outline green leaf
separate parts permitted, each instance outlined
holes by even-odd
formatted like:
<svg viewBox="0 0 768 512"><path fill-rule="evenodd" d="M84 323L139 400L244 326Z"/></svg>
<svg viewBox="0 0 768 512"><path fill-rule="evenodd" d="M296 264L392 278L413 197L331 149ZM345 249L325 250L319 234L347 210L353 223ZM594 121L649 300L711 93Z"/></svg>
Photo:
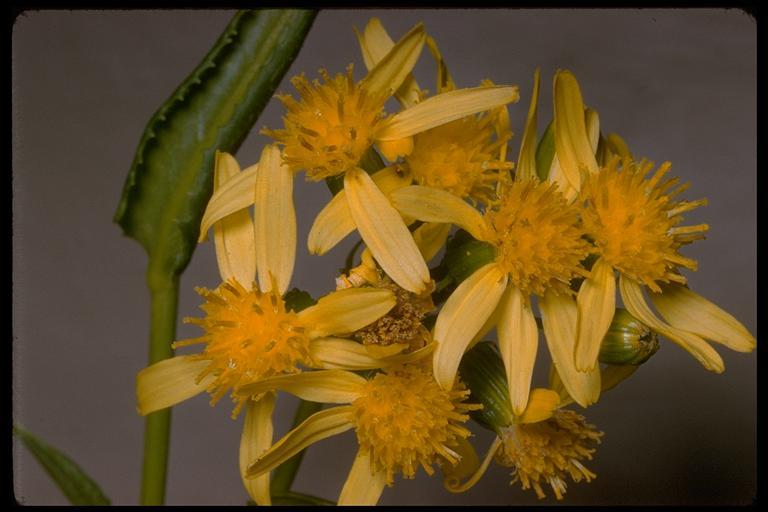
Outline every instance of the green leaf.
<svg viewBox="0 0 768 512"><path fill-rule="evenodd" d="M71 459L53 447L45 443L30 433L19 427L14 425L13 432L19 438L54 481L72 505L110 505L110 501L103 493L97 484Z"/></svg>
<svg viewBox="0 0 768 512"><path fill-rule="evenodd" d="M212 174L216 149L234 153L246 137L298 52L316 14L307 10L253 10L238 12L210 51L198 66L151 118L139 143L114 220L123 228L125 234L139 241L149 254L150 262L148 277L150 287L166 286L171 277L180 275L188 263L196 245L201 217L212 190Z"/></svg>
<svg viewBox="0 0 768 512"><path fill-rule="evenodd" d="M547 179L549 174L550 169L555 153L554 130L554 123L550 122L546 128L538 145L536 151L536 168L539 179L543 181Z"/></svg>

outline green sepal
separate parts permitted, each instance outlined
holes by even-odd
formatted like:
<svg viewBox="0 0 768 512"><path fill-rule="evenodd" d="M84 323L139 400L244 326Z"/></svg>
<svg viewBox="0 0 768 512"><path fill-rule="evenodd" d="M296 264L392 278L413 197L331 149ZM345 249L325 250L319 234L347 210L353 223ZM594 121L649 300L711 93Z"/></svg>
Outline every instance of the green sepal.
<svg viewBox="0 0 768 512"><path fill-rule="evenodd" d="M554 122L552 121L547 126L540 140L536 150L536 166L537 174L540 180L545 181L548 177L549 173L555 153Z"/></svg>
<svg viewBox="0 0 768 512"><path fill-rule="evenodd" d="M484 427L498 433L504 428L512 424L514 417L510 401L506 376L504 365L495 343L488 341L480 341L463 356L459 369L460 378L468 387L471 393L469 402L482 404L484 408L469 412L472 418Z"/></svg>
<svg viewBox="0 0 768 512"><path fill-rule="evenodd" d="M307 10L252 10L237 12L209 53L151 118L142 136L124 186L122 197L114 218L126 234L140 242L150 256L148 279L151 288L166 287L173 277L182 274L196 246L202 214L212 191L212 175L216 150L234 153L248 134L298 52L316 14Z"/></svg>
<svg viewBox="0 0 768 512"><path fill-rule="evenodd" d="M61 452L20 427L13 425L13 432L24 444L66 497L72 505L110 505L110 500L104 494L98 485L70 458Z"/></svg>

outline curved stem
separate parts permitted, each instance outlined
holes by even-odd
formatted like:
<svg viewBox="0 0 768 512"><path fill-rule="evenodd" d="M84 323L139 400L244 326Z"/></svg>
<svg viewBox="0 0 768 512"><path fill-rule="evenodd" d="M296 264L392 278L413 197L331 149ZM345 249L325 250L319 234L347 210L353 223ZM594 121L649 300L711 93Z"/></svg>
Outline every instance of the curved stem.
<svg viewBox="0 0 768 512"><path fill-rule="evenodd" d="M144 505L162 505L164 501L170 433L171 407L151 414L146 417L144 440L144 453L140 503ZM150 280L151 306L151 323L149 357L149 365L173 356L172 342L175 336L179 284L177 279L172 279L158 285Z"/></svg>

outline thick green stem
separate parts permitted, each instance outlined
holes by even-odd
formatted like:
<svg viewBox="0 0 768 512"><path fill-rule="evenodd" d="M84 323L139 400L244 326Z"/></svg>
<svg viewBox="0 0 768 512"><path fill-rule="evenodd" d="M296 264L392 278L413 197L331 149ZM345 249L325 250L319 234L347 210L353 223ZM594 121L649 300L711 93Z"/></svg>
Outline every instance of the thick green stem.
<svg viewBox="0 0 768 512"><path fill-rule="evenodd" d="M145 425L144 452L141 491L141 505L160 505L164 503L170 432L171 408L148 414ZM149 365L173 356L173 350L171 346L175 336L178 301L178 279L154 279L150 275L149 282L151 297L151 323L149 357Z"/></svg>
<svg viewBox="0 0 768 512"><path fill-rule="evenodd" d="M303 450L282 464L275 470L270 487L272 494L279 494L289 492L304 455L304 450ZM292 428L296 427L306 420L307 418L321 409L323 405L322 403L312 402L302 400L297 409L294 418Z"/></svg>

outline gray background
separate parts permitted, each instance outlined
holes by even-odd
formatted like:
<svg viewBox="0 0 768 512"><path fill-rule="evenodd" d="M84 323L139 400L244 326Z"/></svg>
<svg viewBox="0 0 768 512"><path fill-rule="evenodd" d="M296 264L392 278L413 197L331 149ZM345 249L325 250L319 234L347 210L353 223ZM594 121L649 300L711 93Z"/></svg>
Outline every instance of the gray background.
<svg viewBox="0 0 768 512"><path fill-rule="evenodd" d="M15 22L13 37L13 419L72 456L97 480L116 505L137 503L144 421L135 413L134 378L146 362L149 303L144 281L145 253L111 222L133 154L146 121L212 45L233 13L224 11L47 11L26 13ZM693 185L684 198L709 197L710 205L688 215L690 223L709 222L709 238L682 251L700 262L700 271L688 274L692 288L729 311L756 332L756 28L754 20L738 10L512 10L322 11L279 91L294 93L286 78L304 70L312 78L321 65L336 73L354 61L358 79L364 72L352 26L362 28L369 17L378 15L396 39L420 19L438 42L459 86L474 86L483 78L520 85L522 101L510 109L516 136L511 154L516 157L535 66L542 66L541 121L551 118L551 79L556 68L570 68L580 81L586 103L599 111L604 131L622 133L635 155L673 162L673 172ZM586 413L607 435L590 466L599 476L592 484L569 484L566 504L659 504L750 503L756 490L756 357L721 350L727 368L723 376L708 373L678 347L664 339L661 350L631 379ZM175 408L167 498L169 504L243 504L246 499L237 471L237 452L242 420L231 421L226 400L211 410L204 395ZM439 479L419 474L415 481L399 481L382 495L382 504L555 504L508 485L509 471L494 464L475 489L457 496L444 492ZM295 181L300 244L293 284L316 294L328 291L352 238L324 257L309 257L304 246L310 222L330 195L322 185ZM352 432L311 447L294 489L336 499L355 453ZM19 443L13 443L15 495L26 504L65 504L63 497ZM217 286L218 276L212 243L201 244L181 282L180 316L197 316L199 300L192 286ZM244 166L256 162L265 140L255 129L236 156ZM434 90L434 67L425 52L416 70L422 86ZM280 397L276 427L279 434L286 432L295 401ZM278 127L282 108L273 100L256 125ZM492 438L477 428L477 442L483 452ZM179 325L178 337L197 335L194 326Z"/></svg>

